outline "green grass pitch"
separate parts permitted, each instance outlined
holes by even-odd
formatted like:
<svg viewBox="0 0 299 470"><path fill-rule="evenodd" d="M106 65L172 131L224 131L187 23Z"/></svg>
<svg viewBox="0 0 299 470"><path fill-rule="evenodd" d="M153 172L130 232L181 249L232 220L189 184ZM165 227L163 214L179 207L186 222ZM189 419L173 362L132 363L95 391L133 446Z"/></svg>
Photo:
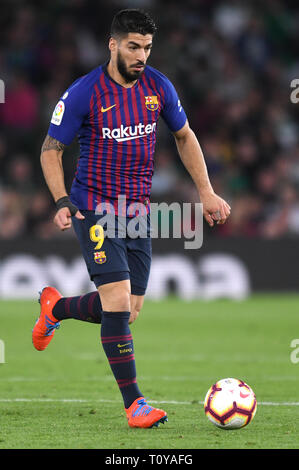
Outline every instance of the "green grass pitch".
<svg viewBox="0 0 299 470"><path fill-rule="evenodd" d="M30 301L0 301L0 338L5 343L5 363L0 365L0 449L24 448L173 449L235 448L240 449L299 448L299 393L298 389L299 365L291 362L291 341L299 336L298 306L299 295L256 295L244 302L223 300L208 302L200 301L186 302L173 298L157 302L146 301L140 317L132 327L139 386L151 404L156 403L168 412L169 422L156 429L132 429L128 428L118 387L114 381L100 342L100 326L72 320L63 321L47 351L36 352L31 343L31 330L39 313L39 303ZM240 430L224 431L213 426L205 416L202 403L209 387L217 380L226 377L241 378L254 389L258 402L257 413L252 423Z"/></svg>

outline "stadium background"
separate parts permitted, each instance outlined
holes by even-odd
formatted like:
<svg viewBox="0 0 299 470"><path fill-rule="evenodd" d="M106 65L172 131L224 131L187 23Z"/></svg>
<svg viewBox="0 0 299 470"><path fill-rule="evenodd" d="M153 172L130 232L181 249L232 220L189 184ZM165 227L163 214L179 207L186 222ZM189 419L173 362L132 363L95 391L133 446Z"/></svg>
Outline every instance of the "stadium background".
<svg viewBox="0 0 299 470"><path fill-rule="evenodd" d="M251 291L294 290L298 289L299 269L296 262L299 227L299 204L298 193L299 177L298 106L290 101L290 81L299 76L298 48L299 36L299 15L292 2L277 0L253 1L165 0L106 1L78 0L30 2L16 1L2 1L0 24L0 78L5 82L5 103L0 105L0 297L32 297L46 283L54 284L66 294L77 293L91 288L73 231L61 234L52 223L55 208L45 185L39 164L40 148L47 131L52 112L59 97L70 83L108 58L107 44L111 19L117 10L128 7L142 7L151 12L159 28L150 61L173 81L204 152L213 188L232 205L232 213L227 224L211 229L205 224L202 250L184 250L180 240L154 241L154 256L152 274L148 294L149 298L161 298L173 290L184 298L246 297ZM161 121L157 140L155 172L152 190L152 201L199 201L194 186L180 162L172 136ZM64 162L66 185L70 189L79 149L75 142L65 151Z"/></svg>

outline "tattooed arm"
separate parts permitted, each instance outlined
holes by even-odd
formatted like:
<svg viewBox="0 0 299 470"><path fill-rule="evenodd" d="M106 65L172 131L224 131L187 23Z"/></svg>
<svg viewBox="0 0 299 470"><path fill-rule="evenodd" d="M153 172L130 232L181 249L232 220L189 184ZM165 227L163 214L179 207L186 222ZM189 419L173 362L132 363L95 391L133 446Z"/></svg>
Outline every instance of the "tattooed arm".
<svg viewBox="0 0 299 470"><path fill-rule="evenodd" d="M55 202L59 199L67 195L64 180L64 174L62 162L62 157L65 145L48 135L47 135L42 146L41 153L41 164L43 172L46 182L53 197Z"/></svg>
<svg viewBox="0 0 299 470"><path fill-rule="evenodd" d="M85 219L78 209L76 213L75 211L76 207L71 202L67 196L64 180L64 174L62 162L62 157L65 145L57 140L48 135L47 135L41 149L41 164L44 176L49 189L56 203L59 199L59 203L57 206L58 210L54 219L54 222L61 231L71 228L71 218L72 212L79 219ZM63 204L61 204L61 198L63 198Z"/></svg>
<svg viewBox="0 0 299 470"><path fill-rule="evenodd" d="M41 152L43 153L45 151L51 150L55 150L63 152L65 147L65 145L57 140L53 138L49 135L47 135L43 143Z"/></svg>

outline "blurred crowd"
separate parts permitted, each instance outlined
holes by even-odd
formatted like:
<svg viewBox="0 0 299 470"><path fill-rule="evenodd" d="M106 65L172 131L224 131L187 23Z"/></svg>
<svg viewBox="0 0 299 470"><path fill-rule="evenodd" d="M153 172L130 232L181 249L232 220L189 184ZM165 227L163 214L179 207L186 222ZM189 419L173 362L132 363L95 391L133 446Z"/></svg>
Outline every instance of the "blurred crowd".
<svg viewBox="0 0 299 470"><path fill-rule="evenodd" d="M243 2L232 0L162 0L46 0L42 2L2 0L0 26L0 78L5 84L5 104L0 104L0 239L31 237L47 239L61 235L52 223L55 208L42 176L39 160L41 147L56 103L63 92L74 80L108 59L108 42L111 19L120 8L143 8L151 13L159 28L149 63L166 74L176 87L192 128L196 134L203 150L214 190L230 203L232 212L229 222L213 231L206 229L210 236L236 236L277 238L283 236L296 236L299 232L299 106L290 101L290 82L299 76L299 9L292 6L294 2L279 0L249 1ZM164 124L159 124L152 194L152 201L199 202L198 195L176 152L174 140ZM78 146L74 142L65 152L63 161L67 188L71 185L78 155Z"/></svg>

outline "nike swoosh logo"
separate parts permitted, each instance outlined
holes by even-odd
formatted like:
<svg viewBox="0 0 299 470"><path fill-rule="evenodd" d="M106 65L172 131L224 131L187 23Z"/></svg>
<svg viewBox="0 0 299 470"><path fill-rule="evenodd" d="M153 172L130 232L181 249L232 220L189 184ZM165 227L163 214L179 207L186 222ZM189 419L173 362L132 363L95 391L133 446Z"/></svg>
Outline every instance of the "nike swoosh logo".
<svg viewBox="0 0 299 470"><path fill-rule="evenodd" d="M122 344L122 345L120 344L116 345L120 348L131 344L129 343L125 343L127 344Z"/></svg>
<svg viewBox="0 0 299 470"><path fill-rule="evenodd" d="M245 398L244 399L248 397L250 394L251 393L246 393L240 392L240 394L241 398Z"/></svg>
<svg viewBox="0 0 299 470"><path fill-rule="evenodd" d="M103 108L103 106L101 107L101 111L102 113L106 112L116 106L116 104L113 105L107 108Z"/></svg>

